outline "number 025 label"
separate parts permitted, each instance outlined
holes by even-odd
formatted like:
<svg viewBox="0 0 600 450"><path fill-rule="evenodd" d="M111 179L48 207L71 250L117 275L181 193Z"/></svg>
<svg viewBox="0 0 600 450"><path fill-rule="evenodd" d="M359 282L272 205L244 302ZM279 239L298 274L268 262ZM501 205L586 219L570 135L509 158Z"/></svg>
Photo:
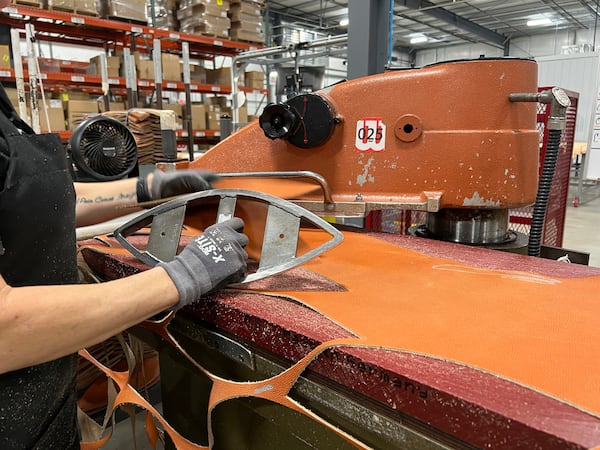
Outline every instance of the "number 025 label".
<svg viewBox="0 0 600 450"><path fill-rule="evenodd" d="M385 145L386 127L381 118L365 118L357 121L355 141L355 149L362 152L373 151L377 152L385 150Z"/></svg>

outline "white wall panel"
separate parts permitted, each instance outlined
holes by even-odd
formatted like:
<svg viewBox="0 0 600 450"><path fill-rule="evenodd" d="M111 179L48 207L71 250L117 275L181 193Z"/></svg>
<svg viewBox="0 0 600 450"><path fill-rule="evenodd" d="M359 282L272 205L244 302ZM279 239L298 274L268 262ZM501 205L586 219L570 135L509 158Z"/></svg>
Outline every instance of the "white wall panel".
<svg viewBox="0 0 600 450"><path fill-rule="evenodd" d="M590 54L561 55L549 57L536 58L538 65L538 86L559 86L579 93L578 112L575 141L587 141L590 128L590 119L596 97L598 80L598 53Z"/></svg>

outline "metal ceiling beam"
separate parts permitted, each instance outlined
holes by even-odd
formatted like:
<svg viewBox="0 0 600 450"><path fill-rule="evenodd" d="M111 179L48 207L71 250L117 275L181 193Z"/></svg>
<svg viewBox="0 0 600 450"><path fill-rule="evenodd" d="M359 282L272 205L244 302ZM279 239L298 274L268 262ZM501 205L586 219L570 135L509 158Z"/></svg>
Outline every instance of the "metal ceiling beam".
<svg viewBox="0 0 600 450"><path fill-rule="evenodd" d="M564 17L569 21L585 29L589 28L586 26L571 14L563 7L553 0L547 1L549 0L541 0L546 4L554 11L555 11L560 15Z"/></svg>
<svg viewBox="0 0 600 450"><path fill-rule="evenodd" d="M596 9L594 9L587 1L583 0L579 0L579 3L587 9L589 10L593 17L597 18L600 17L600 12L598 9L598 4L597 0L595 3Z"/></svg>
<svg viewBox="0 0 600 450"><path fill-rule="evenodd" d="M395 0L395 6L403 6L410 9L421 12L437 19L453 25L471 33L481 38L486 42L504 49L509 38L508 37L490 30L464 18L446 10L426 0Z"/></svg>

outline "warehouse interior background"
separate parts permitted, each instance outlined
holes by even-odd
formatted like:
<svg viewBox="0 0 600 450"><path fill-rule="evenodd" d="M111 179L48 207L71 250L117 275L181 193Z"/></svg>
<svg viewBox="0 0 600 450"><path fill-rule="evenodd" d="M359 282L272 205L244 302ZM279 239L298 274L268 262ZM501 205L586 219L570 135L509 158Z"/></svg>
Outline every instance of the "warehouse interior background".
<svg viewBox="0 0 600 450"><path fill-rule="evenodd" d="M600 136L594 123L599 91L599 61L598 2L579 0L557 2L553 0L499 2L491 0L456 1L314 0L245 1L209 0L159 0L134 2L75 0L14 0L11 6L3 10L3 17L14 28L31 20L37 26L35 52L42 63L40 73L66 70L58 61L91 63L83 72L99 74L99 56L107 54L110 76L123 77L122 49L124 37L141 39L140 51L135 51L135 72L140 86L138 94L139 106L156 106L156 92L142 89L154 75L152 34L133 27L112 40L106 33L80 33L87 16L148 26L152 28L243 43L244 48L212 50L190 54L189 66L193 83L207 83L206 89L192 90L189 98L181 85L162 91L161 108L175 111L179 137L186 134L185 102L192 102L193 117L191 127L200 138L178 139L179 152L191 147L197 156L219 140L219 114L232 113L234 129L256 119L266 104L284 100L290 95L318 90L344 80L388 70L421 67L445 61L501 57L534 59L539 65L538 86L560 86L577 94L577 119L574 125L572 174L568 203L570 207L584 205L595 196L596 181L600 176L600 157L594 143ZM68 92L70 105L63 104L68 83L58 80L63 102L58 102L51 76L46 82L51 103L48 110L58 115L51 128L71 130L86 116L106 109L119 110L128 103L114 86L110 104L94 106L102 97L97 91L76 99L84 82ZM173 55L167 47L162 54L163 79L181 81L180 55ZM31 50L21 29L19 52L25 60ZM246 77L232 79L231 67L234 60L243 67L237 73ZM8 28L0 33L2 44L10 41ZM262 56L260 49L279 49L278 53ZM30 15L33 7L49 13ZM232 54L251 56L238 61ZM68 18L71 12L82 18L75 20ZM600 264L592 254L591 264ZM109 79L108 83L126 83ZM245 83L246 89L236 87Z"/></svg>
<svg viewBox="0 0 600 450"><path fill-rule="evenodd" d="M44 125L43 111L39 114L42 131L59 132L65 141L85 119L103 113L124 120L132 106L164 109L175 112L177 153L187 159L204 153L228 134L221 117L231 116L234 131L257 119L265 105L326 88L342 81L389 70L418 68L448 61L488 58L530 58L538 63L538 87L558 86L568 91L578 113L570 129L565 186L568 195L563 199L562 234L558 246L590 255L588 265L600 268L600 234L596 231L600 216L600 13L599 0L251 0L151 0L122 1L100 0L15 0L0 12L0 81L10 87L17 77L13 61L22 58L25 66L37 62L49 112L53 113L51 124ZM131 448L131 435L129 422L123 420L105 450ZM125 73L124 50L132 42L136 42L131 51L133 74ZM138 414L138 448L144 448L143 416ZM153 143L144 140L149 166L157 155ZM160 29L164 47L158 55L153 53L156 35ZM181 57L180 41L190 45L189 61ZM130 125L141 129L157 125L130 120ZM25 27L28 22L35 26L34 39L29 39ZM238 79L232 64L241 64ZM396 232L394 215L389 231ZM157 59L163 78L158 81ZM115 26L115 37L111 36L110 25ZM163 84L164 90L157 91L156 84ZM138 90L132 89L130 76ZM15 54L15 39L20 41ZM99 73L106 68L109 75ZM130 104L134 94L136 105Z"/></svg>

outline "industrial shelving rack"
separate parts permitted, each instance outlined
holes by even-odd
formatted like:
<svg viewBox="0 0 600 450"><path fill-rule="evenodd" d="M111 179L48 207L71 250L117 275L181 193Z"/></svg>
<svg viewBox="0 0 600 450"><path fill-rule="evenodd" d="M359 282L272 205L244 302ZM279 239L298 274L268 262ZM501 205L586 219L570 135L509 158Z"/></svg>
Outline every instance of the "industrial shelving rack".
<svg viewBox="0 0 600 450"><path fill-rule="evenodd" d="M156 28L144 24L125 22L66 12L13 4L0 10L0 20L14 29L20 30L25 33L25 24L34 24L37 40L45 42L66 44L118 51L125 49L153 54L153 43L159 40L161 51L181 55L184 47L189 54L189 58L183 58L183 64L189 64L189 59L212 61L218 56L233 57L243 52L258 49L257 44L233 41L202 35L189 34ZM59 72L40 72L45 88L77 88L90 93L103 94L101 75L73 73L69 62L63 62ZM159 88L164 91L227 95L231 94L231 85L218 85L166 80L161 82ZM219 136L219 130L178 130L178 138L213 138ZM126 90L126 77L108 77L108 85L112 93L123 94ZM153 91L158 87L156 81L148 79L136 79L136 85L138 92ZM0 82L15 82L15 73L13 69L0 69ZM267 90L242 87L238 89L246 93L267 95ZM60 132L62 139L68 138L69 132ZM28 79L28 73L24 70L24 78ZM78 64L72 61L73 66Z"/></svg>

